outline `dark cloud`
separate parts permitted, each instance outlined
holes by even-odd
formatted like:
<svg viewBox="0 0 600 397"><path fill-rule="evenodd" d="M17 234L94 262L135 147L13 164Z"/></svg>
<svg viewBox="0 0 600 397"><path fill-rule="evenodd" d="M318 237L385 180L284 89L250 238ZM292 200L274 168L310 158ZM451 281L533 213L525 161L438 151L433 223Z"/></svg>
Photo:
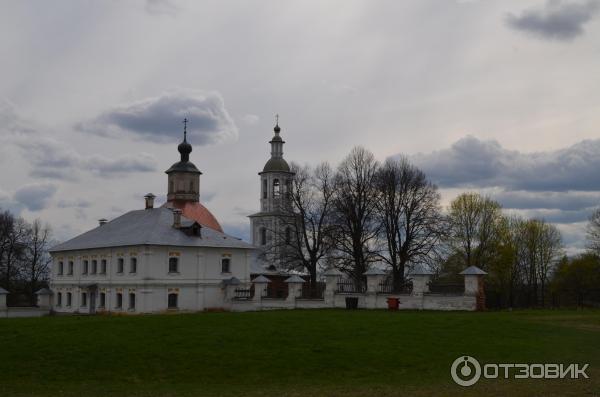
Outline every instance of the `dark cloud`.
<svg viewBox="0 0 600 397"><path fill-rule="evenodd" d="M471 136L458 140L450 148L426 154L415 155L411 159L425 171L432 181L443 187L477 188L500 187L505 190L544 191L562 192L571 191L596 191L600 189L600 140L585 140L567 148L554 151L527 153L505 149L496 141L483 141Z"/></svg>
<svg viewBox="0 0 600 397"><path fill-rule="evenodd" d="M600 192L539 192L517 191L502 191L489 193L493 198L499 202L506 208L511 208L527 210L532 209L550 210L557 209L565 211L587 211L599 205L600 205Z"/></svg>
<svg viewBox="0 0 600 397"><path fill-rule="evenodd" d="M599 8L599 3L595 0L590 0L582 2L570 2L555 0L549 0L544 7L527 10L523 11L520 15L508 14L506 20L508 26L518 30L524 31L546 39L563 40L571 40L583 33L583 25L589 21Z"/></svg>
<svg viewBox="0 0 600 397"><path fill-rule="evenodd" d="M58 189L55 185L48 183L42 184L31 184L23 186L16 191L14 195L14 199L31 211L38 211L46 208L48 203Z"/></svg>
<svg viewBox="0 0 600 397"><path fill-rule="evenodd" d="M82 172L89 173L103 177L117 176L137 172L152 172L156 170L156 163L153 157L148 154L142 153L132 156L108 157L96 154L88 156L84 156L74 151L57 141L49 139L37 139L33 141L22 141L16 142L26 154L32 167L31 175L36 177L66 180L77 180Z"/></svg>
<svg viewBox="0 0 600 397"><path fill-rule="evenodd" d="M146 99L114 108L105 112L90 122L77 124L76 128L81 131L89 132L104 136L122 137L123 133L128 133L137 137L158 142L175 142L182 140L182 119L188 118L188 137L191 144L204 145L234 141L238 138L238 129L226 109L221 95L216 92L182 91L173 91L156 97Z"/></svg>

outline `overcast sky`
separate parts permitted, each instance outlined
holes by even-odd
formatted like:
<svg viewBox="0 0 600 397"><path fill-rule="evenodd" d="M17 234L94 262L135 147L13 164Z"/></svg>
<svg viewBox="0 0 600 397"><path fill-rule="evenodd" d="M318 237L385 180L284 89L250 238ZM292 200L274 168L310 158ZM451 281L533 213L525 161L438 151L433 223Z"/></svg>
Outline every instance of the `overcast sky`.
<svg viewBox="0 0 600 397"><path fill-rule="evenodd" d="M311 164L326 160L335 165L354 145L364 145L380 160L399 154L411 156L441 188L445 205L462 190L480 191L499 200L508 211L557 222L570 251L583 248L586 218L600 202L600 83L600 4L596 1L451 0L379 1L179 1L175 0L119 1L3 1L0 17L0 206L30 219L39 218L52 224L59 239L65 239L96 226L98 218L112 218L143 205L143 194L153 192L163 202L167 185L164 171L179 158L175 147L181 139L183 117L190 119L191 159L201 171L201 199L230 233L247 238L249 226L246 216L259 208L259 172L268 158L275 113L279 113L286 159Z"/></svg>

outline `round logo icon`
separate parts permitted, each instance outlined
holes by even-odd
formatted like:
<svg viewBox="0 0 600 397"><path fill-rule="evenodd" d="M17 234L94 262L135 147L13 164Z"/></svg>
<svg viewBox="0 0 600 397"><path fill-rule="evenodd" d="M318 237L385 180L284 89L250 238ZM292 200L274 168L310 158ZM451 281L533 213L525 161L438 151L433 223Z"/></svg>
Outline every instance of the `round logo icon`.
<svg viewBox="0 0 600 397"><path fill-rule="evenodd" d="M467 387L473 385L480 379L481 375L481 367L478 361L474 358L470 356L461 356L454 361L451 367L451 375L454 382L461 386Z"/></svg>

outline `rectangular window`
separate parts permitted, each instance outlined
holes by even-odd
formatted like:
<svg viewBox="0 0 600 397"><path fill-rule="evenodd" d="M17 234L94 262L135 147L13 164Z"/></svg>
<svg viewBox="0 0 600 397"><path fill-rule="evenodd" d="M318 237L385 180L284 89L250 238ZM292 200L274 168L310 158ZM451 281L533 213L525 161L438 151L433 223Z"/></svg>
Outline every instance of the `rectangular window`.
<svg viewBox="0 0 600 397"><path fill-rule="evenodd" d="M66 303L67 307L71 307L72 303L72 294L73 293L69 292L67 294L67 301Z"/></svg>
<svg viewBox="0 0 600 397"><path fill-rule="evenodd" d="M127 307L131 310L134 310L136 305L136 298L135 293L130 293L129 296L129 307Z"/></svg>
<svg viewBox="0 0 600 397"><path fill-rule="evenodd" d="M99 306L100 308L104 308L105 307L106 299L106 294L102 292L101 291L99 298Z"/></svg>
<svg viewBox="0 0 600 397"><path fill-rule="evenodd" d="M261 228L260 231L260 244L262 245L266 245L267 241L267 233L266 228Z"/></svg>
<svg viewBox="0 0 600 397"><path fill-rule="evenodd" d="M58 264L58 269L57 273L58 275L62 275L63 273L64 264L63 261L59 261Z"/></svg>
<svg viewBox="0 0 600 397"><path fill-rule="evenodd" d="M268 194L268 190L267 183L268 183L266 179L263 179L263 193L262 195L263 199L266 199Z"/></svg>
<svg viewBox="0 0 600 397"><path fill-rule="evenodd" d="M81 292L81 306L83 307L87 306L87 293L83 292L82 294Z"/></svg>
<svg viewBox="0 0 600 397"><path fill-rule="evenodd" d="M86 275L87 273L88 275L88 260L84 260L82 266L82 274Z"/></svg>
<svg viewBox="0 0 600 397"><path fill-rule="evenodd" d="M170 257L169 260L169 273L178 273L178 258L176 257Z"/></svg>
<svg viewBox="0 0 600 397"><path fill-rule="evenodd" d="M178 307L178 294L174 293L170 293L168 296L168 308L170 309L174 309Z"/></svg>
<svg viewBox="0 0 600 397"><path fill-rule="evenodd" d="M122 258L118 258L117 269L117 273L123 273L124 271L124 259Z"/></svg>
<svg viewBox="0 0 600 397"><path fill-rule="evenodd" d="M97 260L92 260L91 267L91 274L96 274L97 272Z"/></svg>
<svg viewBox="0 0 600 397"><path fill-rule="evenodd" d="M62 293L59 292L57 295L57 302L56 306L60 307L62 304Z"/></svg>
<svg viewBox="0 0 600 397"><path fill-rule="evenodd" d="M73 261L69 261L68 264L68 275L73 275L74 266L74 262Z"/></svg>
<svg viewBox="0 0 600 397"><path fill-rule="evenodd" d="M106 271L107 263L106 259L102 259L101 261L100 268L100 274L106 274Z"/></svg>
<svg viewBox="0 0 600 397"><path fill-rule="evenodd" d="M231 259L229 258L222 258L221 262L222 268L222 273L230 273L230 265Z"/></svg>
<svg viewBox="0 0 600 397"><path fill-rule="evenodd" d="M129 272L132 273L136 273L137 271L137 259L136 257L132 257L131 259L130 257L130 268Z"/></svg>
<svg viewBox="0 0 600 397"><path fill-rule="evenodd" d="M115 307L118 309L122 309L123 297L122 293L117 293L116 296L116 300Z"/></svg>

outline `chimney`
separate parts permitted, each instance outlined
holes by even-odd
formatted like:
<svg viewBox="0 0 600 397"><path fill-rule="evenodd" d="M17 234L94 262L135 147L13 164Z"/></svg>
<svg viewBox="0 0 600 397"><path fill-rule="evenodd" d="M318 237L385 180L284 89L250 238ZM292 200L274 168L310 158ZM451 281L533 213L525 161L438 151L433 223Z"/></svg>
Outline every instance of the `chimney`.
<svg viewBox="0 0 600 397"><path fill-rule="evenodd" d="M174 215L173 227L179 229L181 226L181 217L182 211L179 209L173 209L173 217Z"/></svg>
<svg viewBox="0 0 600 397"><path fill-rule="evenodd" d="M154 200L156 196L151 193L148 193L148 194L144 196L145 200L145 209L152 209L154 205Z"/></svg>
<svg viewBox="0 0 600 397"><path fill-rule="evenodd" d="M107 219L101 218L103 219L99 219L98 222L99 222L99 226L103 226L104 225L108 222Z"/></svg>

